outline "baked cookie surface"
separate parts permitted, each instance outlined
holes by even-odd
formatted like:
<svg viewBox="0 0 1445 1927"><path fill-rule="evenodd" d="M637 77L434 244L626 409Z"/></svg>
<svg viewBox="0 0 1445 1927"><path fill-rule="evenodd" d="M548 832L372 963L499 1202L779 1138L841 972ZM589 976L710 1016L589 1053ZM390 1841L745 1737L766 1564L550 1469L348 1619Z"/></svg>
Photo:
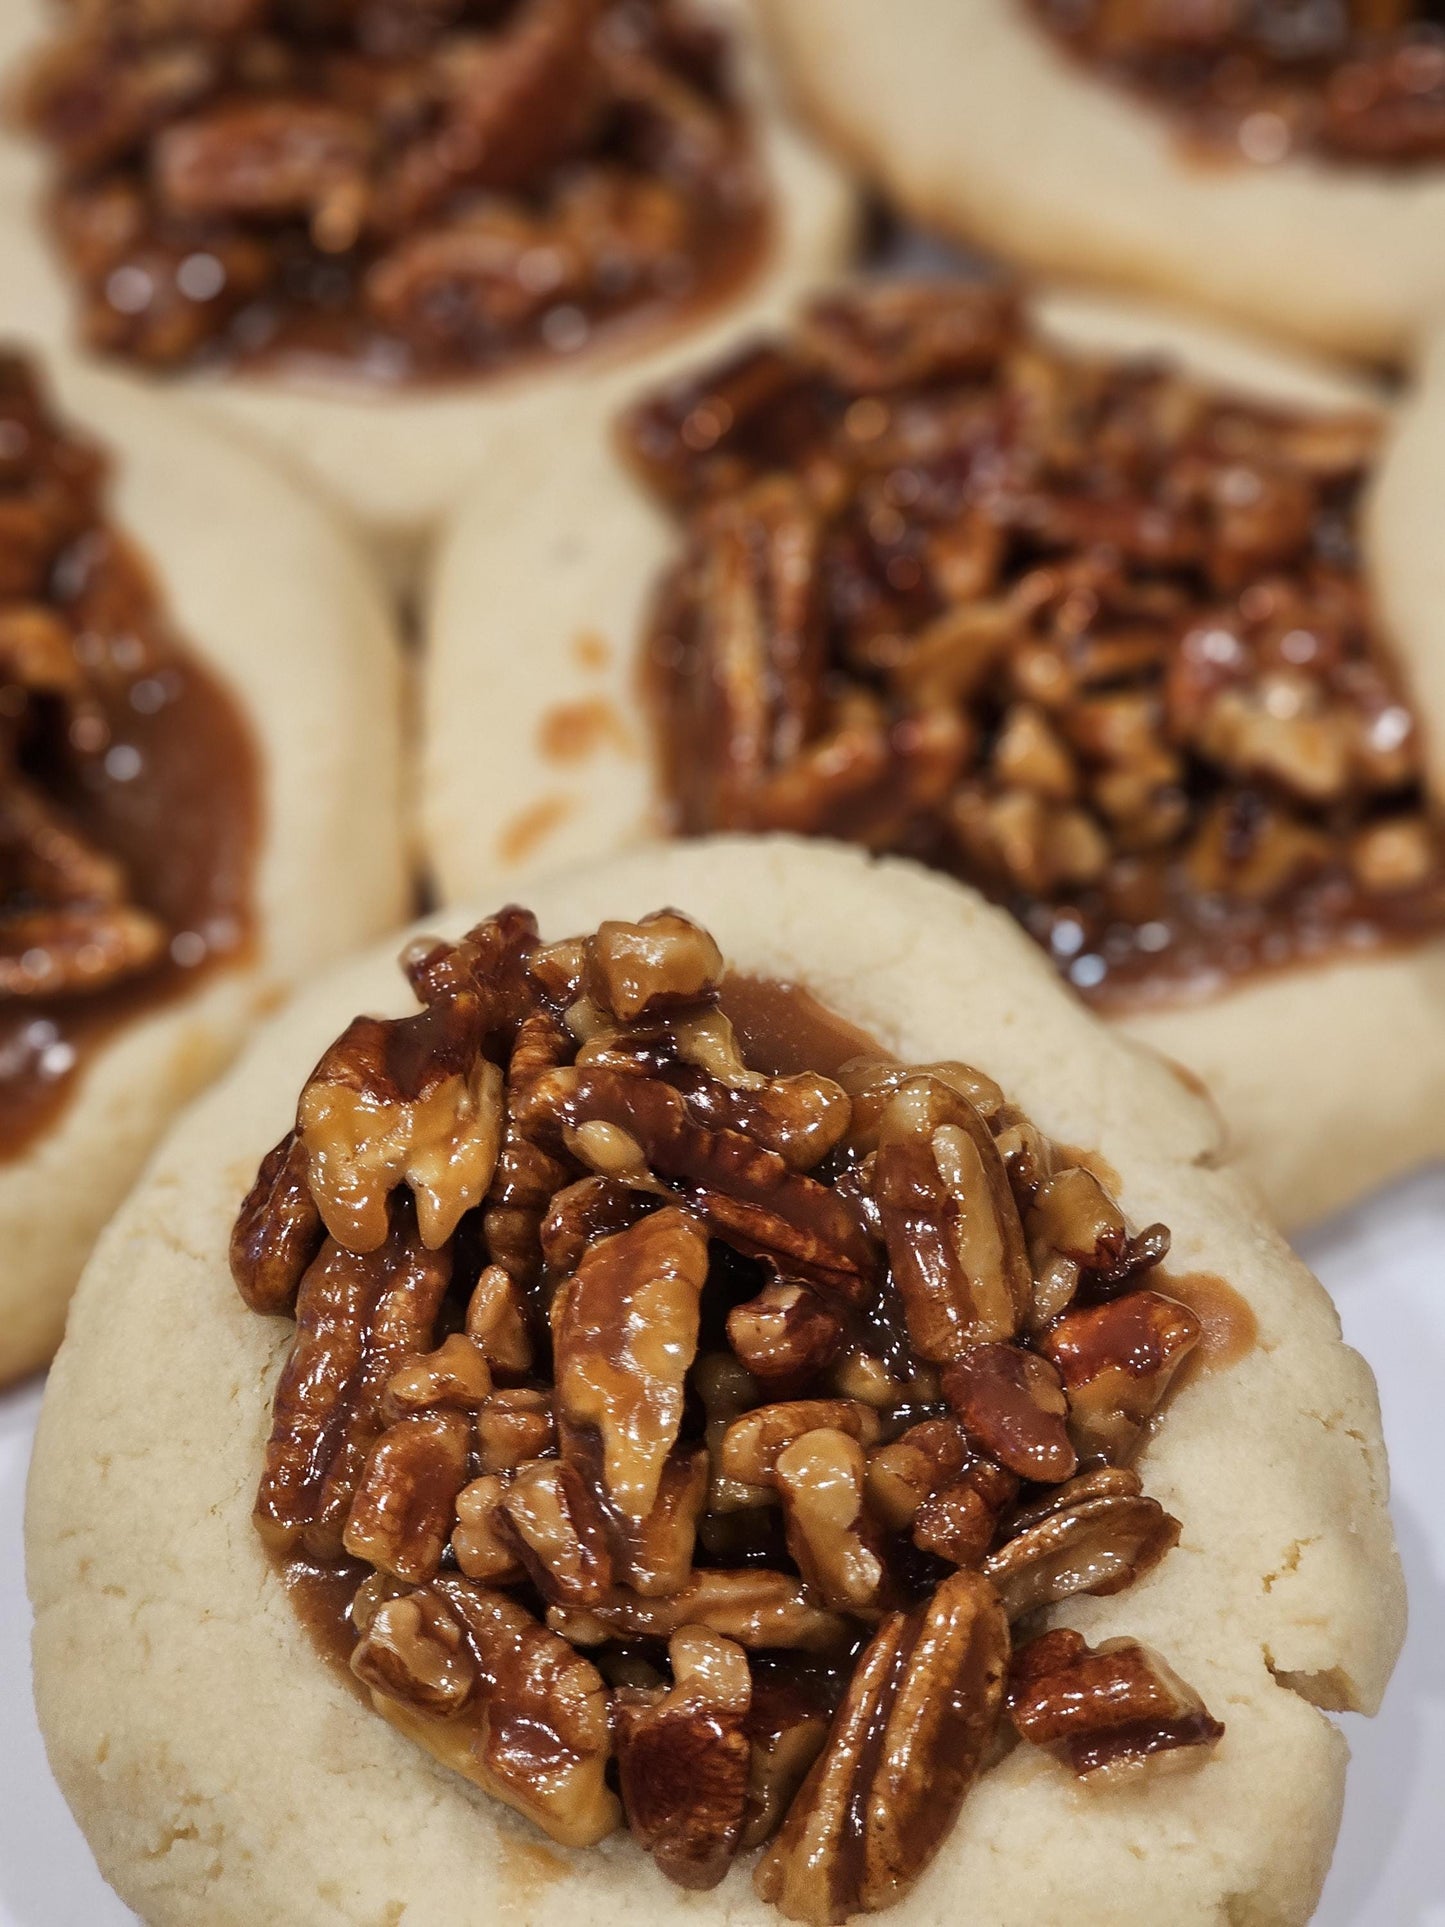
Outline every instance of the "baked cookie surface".
<svg viewBox="0 0 1445 1927"><path fill-rule="evenodd" d="M723 690L711 706L700 697L705 675L696 670L676 701L693 706L667 781L660 779L656 728L658 638L671 633L661 589L676 597L681 557L723 553L705 546L706 506L679 515L666 481L650 493L638 484L636 452L678 398L707 390L706 377L696 391L680 389L649 413L645 394L633 419L634 460L630 468L614 443L599 441L572 461L566 473L547 445L520 446L505 472L524 486L481 485L459 512L441 554L433 606L424 795L428 839L441 889L454 897L474 896L482 882L529 860L570 861L674 828L701 829L731 807L726 782L736 782L736 807L763 814L721 817L730 826L792 827L903 848L978 882L1002 900L1018 902L1016 887L979 848L963 860L931 820L923 842L916 825L893 825L847 799L869 752L850 749L846 728L831 736L815 721L806 747L758 751L784 774L766 780L728 775L718 747L728 732L714 720L728 707L743 718L748 698ZM1442 1147L1435 1120L1443 1060L1432 1044L1442 991L1438 948L1428 915L1405 942L1374 944L1363 953L1338 935L1295 966L1249 970L1190 981L1191 965L1167 995L1157 924L1132 952L1142 992L1131 999L1083 976L1075 953L1055 948L1062 969L1125 1025L1209 1081L1241 1150L1285 1223L1303 1223L1434 1154ZM1433 453L1433 424L1442 405L1433 370L1388 420L1374 391L1310 364L1154 311L1049 296L1032 310L1039 341L1085 361L1097 381L1118 380L1122 399L1136 382L1141 398L1169 365L1182 371L1197 398L1280 411L1281 434L1363 436L1368 484L1349 513L1356 579L1416 716L1417 785L1438 792L1437 732L1431 727L1439 662L1435 564L1420 523L1443 483ZM991 625L1014 623L1002 585L971 590L960 575L958 634L938 622L933 657L946 680L949 664L987 658ZM1155 566L1141 550L1134 610L1098 622L1103 633L1166 634L1177 616L1152 605ZM1057 556L1087 576L1092 545L1109 533L1102 520L1067 536L1047 536L1038 556ZM754 361L718 374L723 407L742 407L747 383L780 380L765 348ZM826 554L820 573L835 613L853 592L845 533ZM950 744L935 731L913 755L925 783L930 745L945 770L977 761L971 740ZM1199 591L1196 643L1207 645L1211 608L1228 639L1230 591ZM885 502L902 568L917 568L908 508ZM765 647L815 618L769 605L763 596ZM1280 563L1244 555L1245 581L1289 580L1289 569L1317 567L1287 559ZM917 645L929 617L899 592L903 653ZM748 592L740 588L734 601L716 593L716 635L734 619L745 638ZM727 441L717 467L721 516L750 514L740 485L728 502ZM1173 833L1164 818L1119 832L1144 852ZM958 415L937 432L969 446L967 377L959 385ZM1078 877L1091 875L1096 831L1070 821L1066 833L1082 838ZM1124 658L1099 684L1106 694L1128 689L1135 672ZM803 419L785 398L773 402L784 444ZM646 636L652 635L651 701L644 700L638 665ZM694 559L682 590L701 608L709 595ZM766 444L751 427L742 459L767 470ZM955 569L995 566L957 539ZM1088 964L1100 930L1085 919L1077 946ZM1046 688L1022 720L1033 728L1055 699ZM1101 822L1134 805L1122 794L1103 799ZM1073 778L1065 767L1048 809L1068 803ZM935 457L925 450L899 459L924 474ZM861 566L865 598L878 599L867 572L882 566L874 558ZM892 487L881 456L869 488ZM1329 624L1330 591L1308 619ZM1120 398L1116 432L1128 436L1128 403ZM783 512L775 504L757 508L758 527ZM1040 746L1020 739L1014 750L1025 762ZM1071 903L1066 881L1055 889L1055 907ZM1174 566L1160 547L1157 581ZM1037 832L1019 817L1023 848ZM857 422L881 405L864 397ZM869 684L887 687L886 661ZM738 743L748 736L741 722L728 722ZM834 765L824 755L825 739L837 746ZM843 800L827 803L829 781ZM1111 514L1104 491L1096 514ZM1033 593L1012 576L1016 595ZM1320 514L1339 513L1321 497Z"/></svg>
<svg viewBox="0 0 1445 1927"><path fill-rule="evenodd" d="M540 417L560 425L606 411L637 366L672 366L690 352L724 347L734 333L786 311L805 288L837 271L852 240L855 201L848 183L781 115L755 45L749 8L723 0L685 16L718 26L740 56L738 88L763 189L760 244L741 248L738 271L723 275L707 301L677 303L630 325L626 316L590 343L580 307L558 300L561 323L537 314L523 292L529 275L542 289L563 267L567 238L542 232L530 250L505 197L499 215L482 196L482 215L500 226L465 262L419 262L436 287L411 301L443 337L478 277L503 314L520 314L529 333L522 352L472 376L446 364L406 381L370 348L355 369L322 338L322 354L302 346L277 373L257 368L230 376L183 354L179 374L157 374L123 358L125 313L119 312L118 350L135 381L179 387L268 440L380 538L396 568L407 573L423 540L502 431ZM70 282L45 210L53 176L38 140L11 124L0 134L0 249L9 266L0 300L0 324L53 348L75 346L82 295ZM14 81L30 69L59 12L44 0L17 0L0 23L0 71ZM240 249L267 242L276 218L244 176L248 165L261 172L292 154L277 131L242 129L255 148L241 147L237 204L261 223ZM577 40L596 6L537 0L538 27ZM160 272L143 247L102 282L101 310L116 288L122 305L129 297L113 274ZM200 193L224 154L187 153L187 194ZM389 113L407 133L422 111L404 100ZM623 219L614 209L583 206L577 223ZM325 163L336 134L328 120L313 133ZM625 213L641 229L658 214L642 205ZM99 207L98 246L115 240ZM202 263L200 287L209 287L215 271ZM301 127L302 169L312 155ZM459 63L474 58L461 34ZM534 114L530 126L557 120Z"/></svg>
<svg viewBox="0 0 1445 1927"><path fill-rule="evenodd" d="M135 543L177 648L211 680L247 745L245 881L238 889L248 934L196 974L195 985L170 984L85 1043L58 1106L0 1162L0 1224L8 1249L1 1291L0 1380L42 1364L58 1342L68 1298L94 1239L174 1113L227 1062L246 1030L300 975L392 925L409 902L400 795L400 670L391 618L368 568L330 515L266 463L185 405L172 409L125 382L58 361L37 366L63 426L100 447L111 471L104 498L108 523ZM149 779L139 751L136 772L121 768L143 801ZM235 835L217 843L218 857L236 863ZM24 999L9 1000L10 1036Z"/></svg>
<svg viewBox="0 0 1445 1927"><path fill-rule="evenodd" d="M854 0L836 8L814 0L767 0L766 13L799 100L820 128L914 217L1038 271L1169 296L1310 345L1374 359L1399 359L1445 299L1445 281L1432 240L1445 207L1445 168L1429 157L1403 168L1305 150L1263 163L1189 146L1188 131L1157 101L1125 88L1080 60L1043 26L1030 0L915 0L884 15Z"/></svg>
<svg viewBox="0 0 1445 1927"><path fill-rule="evenodd" d="M1148 1489L1183 1520L1182 1540L1143 1580L1113 1599L1071 1600L1067 1619L1092 1643L1122 1631L1163 1651L1226 1726L1223 1740L1193 1772L1089 1791L1047 1754L1021 1746L983 1776L930 1869L892 1917L922 1923L962 1903L999 1922L1307 1919L1337 1826L1345 1747L1317 1706L1374 1706L1398 1647L1403 1604L1385 1508L1385 1472L1369 1372L1341 1344L1330 1304L1223 1167L1213 1114L1158 1063L1102 1029L1065 995L1005 918L935 877L833 848L774 840L662 848L524 887L549 940L673 903L711 930L732 969L800 984L907 1063L958 1055L998 1082L1056 1142L1090 1146L1111 1170L1130 1221L1171 1225L1171 1269L1223 1278L1254 1314L1256 1343L1181 1389L1138 1464ZM305 1071L356 1010L398 1015L411 1006L388 950L323 984L284 1015L231 1078L192 1112L101 1244L51 1380L32 1477L27 1531L38 1701L53 1765L110 1881L150 1921L216 1921L426 1919L514 1912L534 1923L624 1916L775 1920L737 1871L710 1897L680 1897L623 1835L585 1852L545 1844L512 1814L472 1792L375 1717L318 1654L270 1565L250 1518L277 1373L293 1338L289 1321L261 1321L239 1302L225 1266L231 1223L259 1158L287 1123Z"/></svg>

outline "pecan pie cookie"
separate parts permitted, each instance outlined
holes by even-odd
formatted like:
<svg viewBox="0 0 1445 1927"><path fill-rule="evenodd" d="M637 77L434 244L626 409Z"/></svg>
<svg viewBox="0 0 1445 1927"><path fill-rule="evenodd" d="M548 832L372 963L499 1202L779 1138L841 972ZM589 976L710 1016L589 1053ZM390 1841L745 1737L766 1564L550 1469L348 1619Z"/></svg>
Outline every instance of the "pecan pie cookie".
<svg viewBox="0 0 1445 1927"><path fill-rule="evenodd" d="M1011 909L1092 1004L1206 1079L1280 1218L1298 1224L1445 1149L1445 854L1433 795L1445 657L1433 522L1444 493L1438 374L1390 426L1370 390L1202 329L1059 297L1023 310L1007 292L957 283L864 285L814 303L792 329L672 388L641 392L615 434L553 476L543 450L523 450L468 498L442 547L434 601L425 798L431 858L444 893L463 899L525 858L571 860L661 831L789 829L910 855L978 886Z"/></svg>
<svg viewBox="0 0 1445 1927"><path fill-rule="evenodd" d="M95 1237L177 1109L225 1064L246 1028L291 980L396 922L407 906L398 791L398 665L386 609L362 563L323 511L212 425L109 377L0 353L0 1241L0 1383L44 1362L60 1337L67 1300Z"/></svg>
<svg viewBox="0 0 1445 1927"><path fill-rule="evenodd" d="M302 0L145 0L8 0L0 27L0 67L11 79L11 125L0 145L0 323L55 341L72 338L145 379L181 384L280 444L405 557L504 425L541 407L541 420L569 423L606 399L640 358L665 365L777 313L840 264L851 233L851 193L840 174L793 133L772 102L742 0L373 0L327 9Z"/></svg>
<svg viewBox="0 0 1445 1927"><path fill-rule="evenodd" d="M111 1881L152 1923L465 1919L832 1922L885 1907L899 1924L1304 1921L1329 1861L1347 1749L1324 1711L1375 1706L1399 1645L1403 1609L1372 1383L1319 1290L1226 1166L1208 1105L1070 999L1007 917L921 869L814 841L739 839L655 849L524 885L525 900L454 937L390 949L308 993L176 1134L97 1251L49 1385L31 1482L28 1540L37 1697L53 1765Z"/></svg>
<svg viewBox="0 0 1445 1927"><path fill-rule="evenodd" d="M1445 260L1437 243L1445 213L1445 48L1435 7L1420 0L1301 5L1275 0L908 0L884 11L861 0L762 0L797 95L817 125L915 217L1044 272L1151 290L1329 349L1379 360L1404 355L1422 322L1445 311Z"/></svg>

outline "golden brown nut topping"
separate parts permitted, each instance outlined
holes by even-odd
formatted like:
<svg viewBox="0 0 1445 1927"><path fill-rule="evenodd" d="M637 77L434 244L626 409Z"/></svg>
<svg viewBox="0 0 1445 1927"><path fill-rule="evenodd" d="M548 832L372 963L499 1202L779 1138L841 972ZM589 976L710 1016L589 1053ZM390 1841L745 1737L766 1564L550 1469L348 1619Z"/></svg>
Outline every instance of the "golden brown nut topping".
<svg viewBox="0 0 1445 1927"><path fill-rule="evenodd" d="M1200 1326L1159 1275L1167 1231L1134 1232L1110 1190L968 1065L896 1065L811 1006L811 1034L835 1075L776 1066L763 1039L795 1031L800 993L751 983L740 999L712 939L675 912L552 946L514 908L452 945L413 946L406 963L425 1008L389 1025L361 1020L322 1059L298 1102L302 1131L269 1154L239 1219L232 1264L249 1305L296 1314L296 1339L280 1382L255 1519L300 1601L351 1601L339 1643L382 1714L441 1760L569 1845L597 1841L620 1817L673 1881L711 1888L741 1854L773 1842L757 1870L758 1890L795 1920L828 1923L899 1899L935 1854L1000 1735L1012 1625L1077 1593L1116 1593L1167 1555L1180 1531L1129 1466ZM1082 1773L1206 1749L1221 1731L1166 1666L1127 1642L1087 1662L1088 1730L1058 1726L1080 1656L1036 1639L1012 1718ZM482 1162L465 1093L491 1092Z"/></svg>
<svg viewBox="0 0 1445 1927"><path fill-rule="evenodd" d="M1036 334L1011 295L979 286L880 283L815 302L789 339L761 345L634 408L622 426L633 465L682 525L684 552L656 595L646 645L664 788L677 831L790 830L903 853L975 884L1012 912L1080 992L1111 1006L1213 990L1236 975L1429 934L1445 924L1445 844L1425 784L1420 731L1360 567L1359 508L1378 448L1379 422L1365 415L1312 418L1212 393L1156 361L1088 359ZM938 1187L914 1150L904 1184ZM1088 1218L1088 1199L1071 1195L1057 1208Z"/></svg>
<svg viewBox="0 0 1445 1927"><path fill-rule="evenodd" d="M241 952L248 934L257 773L250 737L231 700L179 643L143 558L108 520L108 464L101 452L60 424L27 361L0 353L0 1065L0 1158L14 1153L55 1114L87 1046L118 1022L194 982L203 967ZM256 1284L284 1310L288 1287L274 1277Z"/></svg>
<svg viewBox="0 0 1445 1927"><path fill-rule="evenodd" d="M1334 161L1405 170L1439 162L1445 155L1445 48L1440 43L1438 14L1429 0L1341 0L1341 4L1300 7L1284 0L1212 0L1203 6L1173 0L1027 0L1040 24L1090 67L1176 115L1188 137L1264 166L1308 150Z"/></svg>
<svg viewBox="0 0 1445 1927"><path fill-rule="evenodd" d="M450 0L442 6L383 0L319 9L307 0L233 0L212 8L102 4L58 11L55 36L26 77L21 111L57 164L52 217L63 255L84 296L84 332L91 345L153 366L333 361L385 382L492 369L523 356L572 355L608 323L646 321L716 298L756 262L766 228L766 197L721 35L672 0Z"/></svg>
<svg viewBox="0 0 1445 1927"><path fill-rule="evenodd" d="M1040 1636L1015 1654L1009 1682L1008 1709L1015 1728L1026 1741L1054 1749L1080 1777L1117 1779L1132 1775L1159 1755L1214 1742L1223 1734L1198 1697L1153 1651L1128 1639L1107 1640L1092 1650L1075 1631L1060 1629Z"/></svg>

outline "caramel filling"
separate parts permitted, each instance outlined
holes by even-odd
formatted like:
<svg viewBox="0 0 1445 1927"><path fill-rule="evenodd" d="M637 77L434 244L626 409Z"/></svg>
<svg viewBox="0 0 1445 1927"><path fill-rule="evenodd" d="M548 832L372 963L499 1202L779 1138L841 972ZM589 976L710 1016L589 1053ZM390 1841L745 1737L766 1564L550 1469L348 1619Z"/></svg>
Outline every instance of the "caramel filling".
<svg viewBox="0 0 1445 1927"><path fill-rule="evenodd" d="M528 360L565 358L623 326L660 326L719 300L759 264L767 232L767 201L750 131L730 79L725 39L671 0L366 0L340 6L331 0L103 1L62 10L55 38L28 76L21 111L56 157L53 232L81 295L84 336L92 347L156 367L204 365L360 373L382 384L483 373Z"/></svg>
<svg viewBox="0 0 1445 1927"><path fill-rule="evenodd" d="M1077 1595L1119 1592L1169 1554L1180 1532L1134 1468L1206 1326L1161 1270L1168 1231L1131 1229L1099 1169L1041 1134L990 1077L959 1062L903 1065L800 988L726 973L714 940L675 910L546 945L528 914L509 908L456 944L416 944L404 961L423 1008L401 1020L357 1019L326 1053L301 1094L295 1128L266 1158L235 1226L231 1267L248 1305L295 1321L255 1508L255 1525L316 1644L403 1734L566 1846L591 1846L623 1823L678 1885L707 1889L756 1848L755 1888L791 1919L826 1924L898 1901L935 1855L977 1778L1011 1739L1037 1745L1092 1783L1206 1755L1224 1730L1164 1660L1129 1638L1090 1648L1076 1632L1041 1632L1038 1614ZM1222 1370L1251 1343L1249 1312L1221 1280L1189 1281L1220 1333L1210 1365Z"/></svg>
<svg viewBox="0 0 1445 1927"><path fill-rule="evenodd" d="M1041 26L1080 62L1172 115L1190 141L1204 152L1267 166L1303 152L1335 162L1405 171L1445 160L1445 14L1434 0L1155 0L1023 0Z"/></svg>
<svg viewBox="0 0 1445 1927"><path fill-rule="evenodd" d="M762 344L632 410L623 438L640 475L680 521L684 551L656 595L645 648L665 792L677 832L792 830L907 854L974 884L1009 908L1078 990L1110 1008L1214 993L1252 973L1419 939L1445 922L1441 833L1425 787L1420 729L1361 572L1358 522L1380 435L1372 417L1298 415L1216 395L1157 362L1091 359L1051 346L996 289L885 285L815 303L789 341Z"/></svg>
<svg viewBox="0 0 1445 1927"><path fill-rule="evenodd" d="M193 986L215 964L241 956L248 942L258 805L256 760L248 730L231 697L177 639L144 559L106 517L106 459L57 423L26 362L0 357L0 1158L13 1157L56 1118L90 1049L120 1026Z"/></svg>

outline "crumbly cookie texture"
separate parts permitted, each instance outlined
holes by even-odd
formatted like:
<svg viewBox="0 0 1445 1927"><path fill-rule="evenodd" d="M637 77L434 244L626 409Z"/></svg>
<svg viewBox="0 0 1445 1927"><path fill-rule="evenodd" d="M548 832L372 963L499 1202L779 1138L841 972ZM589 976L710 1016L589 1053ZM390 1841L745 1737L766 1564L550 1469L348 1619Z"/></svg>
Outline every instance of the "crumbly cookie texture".
<svg viewBox="0 0 1445 1927"><path fill-rule="evenodd" d="M392 393L326 373L306 382L196 376L185 381L186 393L267 441L367 529L394 577L410 584L422 562L426 541L465 485L511 432L560 440L608 419L642 365L665 374L698 353L717 353L737 337L786 314L806 290L842 269L853 241L856 199L851 180L783 114L755 37L753 0L702 0L702 12L739 37L742 89L756 118L758 145L773 194L773 234L761 264L734 292L687 325L681 320L630 343L625 334L567 364ZM48 178L45 152L20 129L0 126L0 258L7 266L0 292L0 327L53 348L73 341L75 306L46 231L41 206ZM0 75L17 74L50 27L50 0L11 0L0 20Z"/></svg>
<svg viewBox="0 0 1445 1927"><path fill-rule="evenodd" d="M820 132L918 219L1041 272L1171 297L1310 346L1372 360L1401 359L1445 299L1445 268L1431 242L1445 209L1445 169L1431 164L1400 173L1305 156L1269 165L1204 161L1186 152L1176 126L1156 106L1087 72L1041 29L1025 0L910 0L884 15L860 0L763 0L763 10L798 103Z"/></svg>
<svg viewBox="0 0 1445 1927"><path fill-rule="evenodd" d="M908 1062L956 1056L985 1069L1056 1141L1093 1146L1120 1177L1120 1201L1133 1223L1170 1222L1175 1269L1219 1274L1252 1305L1260 1341L1238 1364L1186 1387L1140 1466L1151 1491L1186 1523L1182 1544L1138 1587L1070 1614L1090 1643L1124 1630L1167 1653L1228 1726L1225 1740L1201 1769L1094 1799L1050 1758L1022 1748L984 1779L934 1866L892 1917L919 1926L961 1906L1000 1923L1306 1920L1318 1895L1338 1819L1346 1748L1318 1707L1377 1705L1402 1635L1403 1596L1385 1508L1386 1474L1369 1371L1342 1344L1329 1300L1266 1224L1227 1165L1211 1109L1157 1061L1099 1026L1066 997L1012 925L967 893L909 867L836 848L771 839L672 846L517 885L551 937L676 903L711 930L734 968L798 982ZM27 1526L37 1697L53 1765L110 1881L151 1922L207 1922L433 1920L467 1915L483 1881L489 1910L543 1927L573 1919L769 1919L738 1872L709 1900L680 1898L624 1838L574 1856L464 1789L378 1721L313 1652L254 1535L249 1509L289 1325L256 1319L236 1298L225 1264L230 1224L259 1158L286 1125L300 1077L355 1010L405 1011L393 943L300 999L227 1082L189 1114L99 1248L54 1372L37 1445Z"/></svg>
<svg viewBox="0 0 1445 1927"><path fill-rule="evenodd" d="M217 972L183 1001L166 1004L119 1030L89 1061L56 1124L0 1169L0 1234L7 1256L0 1278L0 1383L42 1365L60 1339L67 1303L92 1244L176 1111L223 1068L256 1018L297 978L391 926L405 913L409 890L400 777L400 666L391 614L363 558L326 509L187 405L168 406L135 385L60 361L47 367L61 412L108 448L114 460L114 517L147 555L184 644L234 693L259 751L262 822L254 886L256 949L244 964Z"/></svg>
<svg viewBox="0 0 1445 1927"><path fill-rule="evenodd" d="M498 473L479 480L455 514L440 552L431 609L432 672L426 693L422 809L429 856L445 896L465 901L531 863L581 861L661 832L652 732L638 694L637 666L655 589L679 551L675 527L625 469L609 437L578 442L565 469L550 443L516 441ZM1232 1143L1284 1225L1306 1224L1445 1149L1437 1092L1445 1061L1437 1024L1443 969L1435 946L1413 946L1358 962L1344 959L1235 987L1226 997L1123 1019L1128 1028L1207 1079L1228 1122ZM1445 350L1395 414L1365 512L1365 564L1385 628L1423 718L1430 778L1438 795L1445 759L1429 719L1445 701L1445 610L1438 553L1425 525L1445 486L1438 422L1445 413ZM1380 407L1378 392L1310 361L1163 311L1049 294L1035 308L1047 333L1088 353L1165 354L1219 389L1307 411Z"/></svg>

